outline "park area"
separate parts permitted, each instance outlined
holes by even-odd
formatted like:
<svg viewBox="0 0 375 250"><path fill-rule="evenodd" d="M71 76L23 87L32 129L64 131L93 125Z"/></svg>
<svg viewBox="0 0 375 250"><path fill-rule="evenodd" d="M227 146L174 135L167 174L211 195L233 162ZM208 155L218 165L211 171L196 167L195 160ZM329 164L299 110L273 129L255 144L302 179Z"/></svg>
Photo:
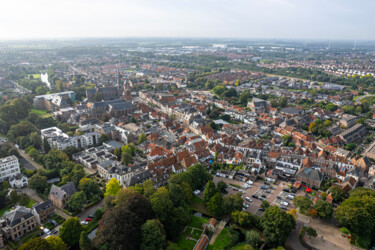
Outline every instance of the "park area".
<svg viewBox="0 0 375 250"><path fill-rule="evenodd" d="M203 228L202 226L203 224L208 222L208 219L200 217L194 216L190 222L184 229L181 233L178 240L177 244L179 248L185 250L189 250L193 249L196 243L199 239L201 236L203 232Z"/></svg>

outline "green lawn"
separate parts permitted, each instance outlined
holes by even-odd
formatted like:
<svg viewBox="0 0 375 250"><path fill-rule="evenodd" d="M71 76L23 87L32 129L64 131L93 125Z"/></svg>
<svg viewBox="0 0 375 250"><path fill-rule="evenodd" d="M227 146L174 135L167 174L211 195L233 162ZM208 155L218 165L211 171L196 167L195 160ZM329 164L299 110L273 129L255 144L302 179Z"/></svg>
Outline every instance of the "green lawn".
<svg viewBox="0 0 375 250"><path fill-rule="evenodd" d="M353 101L354 101L359 98L365 95L360 95L355 97L354 96Z"/></svg>
<svg viewBox="0 0 375 250"><path fill-rule="evenodd" d="M40 79L40 74L31 74L33 77L33 79Z"/></svg>
<svg viewBox="0 0 375 250"><path fill-rule="evenodd" d="M218 249L225 249L230 245L231 241L231 235L228 229L224 228L218 236L215 241L213 245L209 245L207 249L217 250Z"/></svg>
<svg viewBox="0 0 375 250"><path fill-rule="evenodd" d="M203 230L194 229L193 233L192 233L191 237L197 240L199 240L202 234Z"/></svg>
<svg viewBox="0 0 375 250"><path fill-rule="evenodd" d="M367 101L367 102L371 107L374 103L375 105L375 96L370 96L366 97L360 100L360 102Z"/></svg>
<svg viewBox="0 0 375 250"><path fill-rule="evenodd" d="M209 215L213 217L209 211L208 211L206 206L203 201L203 200L198 197L194 197L192 201L189 205L190 208L194 211L196 211L204 214Z"/></svg>
<svg viewBox="0 0 375 250"><path fill-rule="evenodd" d="M36 203L34 201L30 199L29 202L26 207L29 208L30 208Z"/></svg>
<svg viewBox="0 0 375 250"><path fill-rule="evenodd" d="M188 226L200 229L202 228L202 224L207 223L208 221L208 219L203 218L195 216L194 215L192 219L188 224Z"/></svg>
<svg viewBox="0 0 375 250"><path fill-rule="evenodd" d="M245 243L241 243L241 244L236 245L231 248L231 250L242 250L253 249L251 246L251 245Z"/></svg>
<svg viewBox="0 0 375 250"><path fill-rule="evenodd" d="M192 250L194 247L196 243L196 241L192 240L186 240L185 237L186 237L185 234L180 234L177 244L179 249L184 250Z"/></svg>
<svg viewBox="0 0 375 250"><path fill-rule="evenodd" d="M32 109L31 110L32 113L36 113L38 115L43 116L41 115L46 115L47 113L47 111L46 110Z"/></svg>

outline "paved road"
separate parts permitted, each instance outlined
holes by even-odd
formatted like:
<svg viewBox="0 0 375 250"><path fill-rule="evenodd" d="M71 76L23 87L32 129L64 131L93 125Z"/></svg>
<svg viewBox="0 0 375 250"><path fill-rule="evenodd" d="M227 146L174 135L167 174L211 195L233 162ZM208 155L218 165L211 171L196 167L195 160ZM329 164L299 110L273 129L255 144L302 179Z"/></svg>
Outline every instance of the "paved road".
<svg viewBox="0 0 375 250"><path fill-rule="evenodd" d="M299 238L299 233L304 224L304 223L297 220L296 227L297 228L293 230L289 236L286 242L286 246L287 246L295 250L300 250L307 249L301 245L298 238Z"/></svg>
<svg viewBox="0 0 375 250"><path fill-rule="evenodd" d="M19 154L26 160L30 163L28 164L32 164L36 169L44 169L43 166L34 161L30 156L24 153L21 149L17 149Z"/></svg>

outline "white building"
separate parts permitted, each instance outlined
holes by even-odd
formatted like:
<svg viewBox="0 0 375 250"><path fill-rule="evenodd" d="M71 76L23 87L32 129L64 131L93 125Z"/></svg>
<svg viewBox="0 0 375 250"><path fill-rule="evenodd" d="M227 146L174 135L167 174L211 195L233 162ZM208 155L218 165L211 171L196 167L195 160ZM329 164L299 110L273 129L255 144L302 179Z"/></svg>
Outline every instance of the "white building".
<svg viewBox="0 0 375 250"><path fill-rule="evenodd" d="M0 159L0 182L7 180L12 177L16 177L16 175L20 173L20 168L18 160L16 156L12 155L13 156L10 156L3 158Z"/></svg>
<svg viewBox="0 0 375 250"><path fill-rule="evenodd" d="M41 136L43 141L46 137L51 148L56 148L60 150L63 150L68 147L71 146L78 148L86 148L90 146L93 146L99 143L99 140L100 134L96 132L88 132L82 135L78 135L71 137L61 131L59 128L55 127L45 129L41 130Z"/></svg>

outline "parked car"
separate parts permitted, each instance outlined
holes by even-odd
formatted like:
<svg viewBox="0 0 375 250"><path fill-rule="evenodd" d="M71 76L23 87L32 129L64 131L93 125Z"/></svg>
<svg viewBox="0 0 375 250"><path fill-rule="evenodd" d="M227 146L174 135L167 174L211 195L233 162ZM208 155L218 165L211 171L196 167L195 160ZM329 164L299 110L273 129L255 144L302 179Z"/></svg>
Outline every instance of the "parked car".
<svg viewBox="0 0 375 250"><path fill-rule="evenodd" d="M254 183L250 180L249 179L246 183L250 185L252 185Z"/></svg>
<svg viewBox="0 0 375 250"><path fill-rule="evenodd" d="M88 221L81 221L81 225L87 225L88 223Z"/></svg>
<svg viewBox="0 0 375 250"><path fill-rule="evenodd" d="M254 194L253 193L252 197L257 198L258 198L258 195Z"/></svg>
<svg viewBox="0 0 375 250"><path fill-rule="evenodd" d="M265 211L265 209L261 207L259 207L258 210L263 211Z"/></svg>
<svg viewBox="0 0 375 250"><path fill-rule="evenodd" d="M284 206L288 206L290 204L287 202L283 201L279 203Z"/></svg>
<svg viewBox="0 0 375 250"><path fill-rule="evenodd" d="M245 192L245 191L241 189L240 191L239 189L240 192L244 194Z"/></svg>
<svg viewBox="0 0 375 250"><path fill-rule="evenodd" d="M264 194L262 194L261 197L266 198L266 195Z"/></svg>
<svg viewBox="0 0 375 250"><path fill-rule="evenodd" d="M51 235L51 231L47 228L44 228L43 231L46 235Z"/></svg>
<svg viewBox="0 0 375 250"><path fill-rule="evenodd" d="M266 193L271 193L271 190L266 190Z"/></svg>
<svg viewBox="0 0 375 250"><path fill-rule="evenodd" d="M263 189L267 189L267 186L265 185L261 185L260 188Z"/></svg>
<svg viewBox="0 0 375 250"><path fill-rule="evenodd" d="M292 200L294 199L294 196L290 195L287 195L286 198Z"/></svg>
<svg viewBox="0 0 375 250"><path fill-rule="evenodd" d="M289 193L290 193L290 190L286 188L284 188L283 191Z"/></svg>
<svg viewBox="0 0 375 250"><path fill-rule="evenodd" d="M92 218L91 219L95 218L95 214L94 213L89 215L88 214L88 218Z"/></svg>
<svg viewBox="0 0 375 250"><path fill-rule="evenodd" d="M263 201L265 200L265 198L261 197L258 198Z"/></svg>
<svg viewBox="0 0 375 250"><path fill-rule="evenodd" d="M270 187L269 185L270 189L275 190L275 187L271 185Z"/></svg>
<svg viewBox="0 0 375 250"><path fill-rule="evenodd" d="M58 233L58 230L54 230L53 233L54 234Z"/></svg>
<svg viewBox="0 0 375 250"><path fill-rule="evenodd" d="M243 205L245 208L249 208L249 205L247 203L243 203Z"/></svg>
<svg viewBox="0 0 375 250"><path fill-rule="evenodd" d="M195 195L199 195L201 191L200 190L196 190L192 193Z"/></svg>
<svg viewBox="0 0 375 250"><path fill-rule="evenodd" d="M86 217L85 221L89 222L93 220L91 218L87 218Z"/></svg>
<svg viewBox="0 0 375 250"><path fill-rule="evenodd" d="M277 199L282 199L282 197L281 196L277 196Z"/></svg>
<svg viewBox="0 0 375 250"><path fill-rule="evenodd" d="M284 206L280 206L281 209L286 210L288 209Z"/></svg>
<svg viewBox="0 0 375 250"><path fill-rule="evenodd" d="M247 201L252 202L252 199L248 197L245 197L245 198Z"/></svg>

